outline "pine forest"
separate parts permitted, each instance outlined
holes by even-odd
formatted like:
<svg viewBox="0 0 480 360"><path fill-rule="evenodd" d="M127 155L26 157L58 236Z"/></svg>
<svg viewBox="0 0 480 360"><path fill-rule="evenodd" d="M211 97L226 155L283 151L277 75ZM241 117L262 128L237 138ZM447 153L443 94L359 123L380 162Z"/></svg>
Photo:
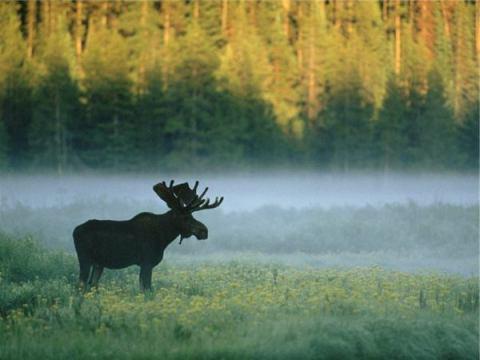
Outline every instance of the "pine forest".
<svg viewBox="0 0 480 360"><path fill-rule="evenodd" d="M292 0L264 1L245 0L77 1L28 0L0 2L0 171L26 171L42 169L59 173L90 170L123 171L270 168L278 166L297 166L344 171L363 169L392 170L478 170L479 115L480 3L473 1L381 0L377 1L327 0L296 1Z"/></svg>

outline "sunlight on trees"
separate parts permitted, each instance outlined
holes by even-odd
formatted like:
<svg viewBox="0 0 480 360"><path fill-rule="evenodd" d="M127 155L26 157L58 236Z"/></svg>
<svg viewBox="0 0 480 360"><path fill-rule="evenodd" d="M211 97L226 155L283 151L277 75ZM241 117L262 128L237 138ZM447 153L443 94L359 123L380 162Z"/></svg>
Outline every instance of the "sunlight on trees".
<svg viewBox="0 0 480 360"><path fill-rule="evenodd" d="M480 40L479 6L470 1L321 1L174 1L102 2L82 0L67 2L29 0L0 3L0 169L49 169L60 173L82 169L132 170L295 165L349 170L361 168L400 169L465 169L478 167L478 72Z"/></svg>

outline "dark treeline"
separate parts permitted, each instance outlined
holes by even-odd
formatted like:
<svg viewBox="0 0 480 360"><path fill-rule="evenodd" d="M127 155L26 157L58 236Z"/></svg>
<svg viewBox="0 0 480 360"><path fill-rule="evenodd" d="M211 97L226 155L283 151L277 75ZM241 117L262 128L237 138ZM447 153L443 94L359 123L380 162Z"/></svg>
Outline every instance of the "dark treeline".
<svg viewBox="0 0 480 360"><path fill-rule="evenodd" d="M46 1L0 2L0 168L4 170L52 169L59 172L90 169L125 170L180 169L300 164L321 168L352 169L469 169L478 167L478 67L480 59L480 5L474 1L425 1L411 0L355 1L351 0L307 1L138 1Z"/></svg>

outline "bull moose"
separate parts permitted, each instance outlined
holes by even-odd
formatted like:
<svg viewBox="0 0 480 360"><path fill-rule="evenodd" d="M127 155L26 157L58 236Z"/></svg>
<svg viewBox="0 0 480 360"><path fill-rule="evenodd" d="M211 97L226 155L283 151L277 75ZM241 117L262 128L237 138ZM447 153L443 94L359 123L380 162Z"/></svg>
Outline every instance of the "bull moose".
<svg viewBox="0 0 480 360"><path fill-rule="evenodd" d="M198 180L191 190L186 182L175 186L173 179L168 186L165 182L158 183L153 188L157 195L166 203L170 210L160 215L143 212L126 221L100 220L90 220L76 227L73 232L74 243L78 258L80 270L79 280L81 288L86 289L91 286L97 286L104 268L119 269L134 265L140 265L139 279L141 291L151 290L151 283L152 269L161 262L166 247L180 235L180 244L183 239L193 235L199 240L205 240L208 236L208 229L204 224L193 218L192 213L197 211L216 208L222 203L223 197L217 198L210 204L210 199L204 199L208 186L201 194L197 195Z"/></svg>

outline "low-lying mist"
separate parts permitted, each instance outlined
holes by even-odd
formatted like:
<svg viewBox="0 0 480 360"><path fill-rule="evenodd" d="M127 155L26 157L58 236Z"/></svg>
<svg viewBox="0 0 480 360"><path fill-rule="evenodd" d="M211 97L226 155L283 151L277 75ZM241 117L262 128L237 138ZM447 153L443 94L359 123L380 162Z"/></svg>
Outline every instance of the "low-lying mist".
<svg viewBox="0 0 480 360"><path fill-rule="evenodd" d="M320 173L299 171L285 172L278 171L269 173L219 175L218 174L188 175L157 174L132 176L121 175L99 176L90 175L80 176L29 176L3 175L0 179L0 201L4 204L20 203L32 207L56 206L76 202L106 200L136 201L151 210L160 211L164 209L164 205L156 196L151 187L159 181L175 179L176 183L187 181L192 184L196 180L200 180L200 187L208 185L210 198L221 194L226 198L221 208L224 212L239 211L251 211L260 207L276 205L286 209L311 207L352 206L358 207L368 205L377 206L390 203L406 203L412 201L419 205L426 205L434 203L444 203L470 205L478 203L478 177L473 175L417 174L390 174L378 173L366 174Z"/></svg>
<svg viewBox="0 0 480 360"><path fill-rule="evenodd" d="M471 175L358 174L354 175L336 174L301 173L289 174L276 172L270 174L187 176L156 175L146 176L8 176L0 179L0 232L19 237L30 236L45 246L73 252L71 233L75 226L89 219L128 219L143 211L162 213L168 209L152 190L152 186L159 181L174 178L176 182L200 180L200 187L209 186L209 197L224 196L225 200L219 209L198 212L193 215L209 227L210 235L208 241L185 240L180 246L176 240L167 250L166 261L189 262L255 261L284 263L297 266L342 267L379 266L410 271L427 270L444 271L469 275L478 272L478 177Z"/></svg>

